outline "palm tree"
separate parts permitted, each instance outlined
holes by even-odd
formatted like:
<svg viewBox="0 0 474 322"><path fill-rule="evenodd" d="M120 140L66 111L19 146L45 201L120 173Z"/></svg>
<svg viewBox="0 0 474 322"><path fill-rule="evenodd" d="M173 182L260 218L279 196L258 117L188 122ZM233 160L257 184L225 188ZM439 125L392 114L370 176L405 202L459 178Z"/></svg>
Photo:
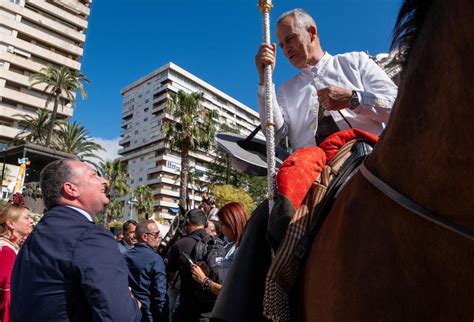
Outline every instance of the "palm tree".
<svg viewBox="0 0 474 322"><path fill-rule="evenodd" d="M92 141L92 138L88 135L88 130L76 122L63 124L55 131L55 133L52 144L55 149L68 153L76 155L82 160L86 158L93 158L102 159L95 154L98 150L104 150L100 145Z"/></svg>
<svg viewBox="0 0 474 322"><path fill-rule="evenodd" d="M70 102L74 102L75 100L74 92L77 91L84 100L87 95L83 87L83 83L89 83L89 81L84 74L79 71L70 69L65 66L55 67L49 66L41 69L39 73L34 74L30 76L30 82L31 86L42 84L46 85L44 91L48 96L46 105L52 100L54 101L53 109L50 120L45 143L46 148L50 145L54 127L56 122L58 107L60 103L63 106Z"/></svg>
<svg viewBox="0 0 474 322"><path fill-rule="evenodd" d="M149 218L153 215L154 205L154 201L152 189L144 185L140 185L135 188L133 195L137 200L137 204L136 206L138 214L139 219Z"/></svg>
<svg viewBox="0 0 474 322"><path fill-rule="evenodd" d="M106 189L106 194L110 201L104 210L104 217L103 224L105 228L112 218L113 219L121 215L124 207L123 202L117 199L129 193L131 189L128 183L130 176L128 172L127 167L124 163L119 160L112 161L100 162L99 170L104 178L108 180L109 183Z"/></svg>
<svg viewBox="0 0 474 322"><path fill-rule="evenodd" d="M31 116L27 114L16 114L12 116L19 117L22 128L20 133L15 136L14 142L27 142L36 144L40 145L44 145L46 141L47 133L47 127L50 117L50 113L46 110L40 109L36 109L36 116Z"/></svg>
<svg viewBox="0 0 474 322"><path fill-rule="evenodd" d="M195 167L191 166L190 165L188 176L188 184L189 182L188 188L191 188L191 195L187 200L187 205L191 207L190 209L193 209L195 205L194 201L194 197L197 190L198 192L202 191L204 178L203 179L204 174L197 171ZM175 179L175 183L177 183L181 178L181 174L177 174Z"/></svg>
<svg viewBox="0 0 474 322"><path fill-rule="evenodd" d="M190 182L191 192L191 197L190 195L191 202L190 206L192 210L195 207L194 198L196 191L201 191L203 178L204 174L197 171L195 167L191 167L189 172L188 175L188 181Z"/></svg>
<svg viewBox="0 0 474 322"><path fill-rule="evenodd" d="M181 158L180 198L179 202L182 207L186 209L187 192L189 169L189 152L194 151L198 148L208 149L212 146L215 136L215 123L214 119L217 115L216 110L209 110L203 107L204 93L200 92L191 93L189 94L181 90L176 94L172 94L170 99L165 106L164 112L170 115L171 119L164 119L162 124L161 129L166 141L171 149L180 150Z"/></svg>
<svg viewBox="0 0 474 322"><path fill-rule="evenodd" d="M114 220L119 218L122 216L124 208L124 202L114 198L112 198L104 209L103 214L103 218L102 223L104 228L107 228L107 225Z"/></svg>

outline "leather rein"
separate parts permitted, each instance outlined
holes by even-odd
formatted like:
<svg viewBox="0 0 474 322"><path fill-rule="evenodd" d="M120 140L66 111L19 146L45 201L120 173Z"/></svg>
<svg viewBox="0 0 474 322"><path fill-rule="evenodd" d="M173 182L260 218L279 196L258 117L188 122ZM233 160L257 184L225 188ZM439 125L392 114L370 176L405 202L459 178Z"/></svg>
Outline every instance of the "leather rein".
<svg viewBox="0 0 474 322"><path fill-rule="evenodd" d="M402 207L419 216L433 223L451 231L461 236L474 241L474 230L469 228L458 225L443 218L415 202L397 191L379 178L366 168L365 163L362 163L359 169L364 178L387 197Z"/></svg>

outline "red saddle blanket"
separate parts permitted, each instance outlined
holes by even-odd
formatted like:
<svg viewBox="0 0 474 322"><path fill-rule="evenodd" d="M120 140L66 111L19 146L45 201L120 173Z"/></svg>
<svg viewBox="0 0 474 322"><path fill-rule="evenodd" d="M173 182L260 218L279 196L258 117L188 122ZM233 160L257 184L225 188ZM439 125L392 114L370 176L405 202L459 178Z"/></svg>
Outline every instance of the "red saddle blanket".
<svg viewBox="0 0 474 322"><path fill-rule="evenodd" d="M278 193L288 198L296 211L300 207L303 200L312 184L321 172L325 165L334 157L341 147L351 140L358 139L364 139L374 144L378 141L378 137L370 133L357 129L350 129L337 132L328 137L319 147L305 147L298 150L285 160L279 170L276 177Z"/></svg>

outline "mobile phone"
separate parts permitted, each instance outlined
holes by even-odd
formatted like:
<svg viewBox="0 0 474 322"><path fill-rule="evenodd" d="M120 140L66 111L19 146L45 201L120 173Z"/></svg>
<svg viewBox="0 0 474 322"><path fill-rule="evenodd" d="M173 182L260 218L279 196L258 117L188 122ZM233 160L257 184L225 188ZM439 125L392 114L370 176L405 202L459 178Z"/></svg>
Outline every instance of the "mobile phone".
<svg viewBox="0 0 474 322"><path fill-rule="evenodd" d="M190 257L186 252L182 252L183 257L187 260L190 265L194 265L194 263L192 259Z"/></svg>

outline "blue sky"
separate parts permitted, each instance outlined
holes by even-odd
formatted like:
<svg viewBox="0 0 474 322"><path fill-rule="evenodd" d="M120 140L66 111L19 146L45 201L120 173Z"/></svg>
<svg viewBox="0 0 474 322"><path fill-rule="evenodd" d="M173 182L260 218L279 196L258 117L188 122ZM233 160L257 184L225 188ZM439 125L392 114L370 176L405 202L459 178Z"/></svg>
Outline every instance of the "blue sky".
<svg viewBox="0 0 474 322"><path fill-rule="evenodd" d="M86 86L88 100L77 102L73 118L88 128L92 136L110 140L116 139L120 132L121 97L120 90L132 82L171 61L250 107L256 109L256 88L258 80L254 62L255 54L262 39L261 15L257 7L258 0L94 0L92 5L82 66L82 70L92 83ZM296 7L302 7L316 19L323 49L333 54L351 51L368 51L371 55L388 51L392 29L402 0L273 0L274 7L271 12L272 41L275 41L275 23L280 14ZM297 73L278 50L274 81L277 85Z"/></svg>

